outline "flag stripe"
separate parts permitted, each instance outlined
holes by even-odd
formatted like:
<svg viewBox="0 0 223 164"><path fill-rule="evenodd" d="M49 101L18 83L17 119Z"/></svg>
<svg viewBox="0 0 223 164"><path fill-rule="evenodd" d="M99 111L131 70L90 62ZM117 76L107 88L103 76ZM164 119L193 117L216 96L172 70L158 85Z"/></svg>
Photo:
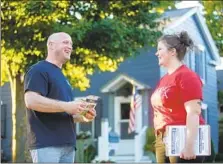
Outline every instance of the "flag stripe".
<svg viewBox="0 0 223 164"><path fill-rule="evenodd" d="M136 123L135 118L136 114L135 116L137 110L141 107L142 100L137 90L136 86L133 86L133 89L131 102L131 106L129 118L129 122L128 133L130 133L134 131L135 131L135 125Z"/></svg>

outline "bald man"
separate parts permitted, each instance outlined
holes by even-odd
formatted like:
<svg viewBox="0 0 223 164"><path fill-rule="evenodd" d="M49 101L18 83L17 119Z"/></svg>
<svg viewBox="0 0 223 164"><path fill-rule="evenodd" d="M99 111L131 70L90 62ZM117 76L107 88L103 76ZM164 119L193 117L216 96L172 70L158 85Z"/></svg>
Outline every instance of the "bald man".
<svg viewBox="0 0 223 164"><path fill-rule="evenodd" d="M75 126L73 117L83 112L87 104L82 101L73 101L73 94L71 86L63 74L61 70L63 64L70 60L70 56L72 51L72 39L67 33L59 32L60 33L55 33L50 36L47 41L47 49L48 53L46 59L37 63L30 67L25 76L24 88L26 109L28 123L27 127L28 135L28 146L30 150L33 162L36 163L48 162L53 163L74 163L76 137ZM90 121L94 120L96 113L94 109L89 109L86 116L87 120ZM84 122L83 117L75 117L77 122Z"/></svg>

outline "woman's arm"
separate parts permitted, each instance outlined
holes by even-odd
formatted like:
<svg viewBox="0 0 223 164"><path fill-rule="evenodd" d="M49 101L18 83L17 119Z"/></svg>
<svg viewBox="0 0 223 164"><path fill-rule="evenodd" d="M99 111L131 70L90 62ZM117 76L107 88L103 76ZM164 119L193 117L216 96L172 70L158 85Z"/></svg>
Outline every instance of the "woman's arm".
<svg viewBox="0 0 223 164"><path fill-rule="evenodd" d="M201 111L201 100L195 99L197 100L192 100L185 103L185 107L187 114L186 123L187 131L186 142L187 142L186 146L191 147L189 146L193 146L195 141L198 134L199 122L199 118Z"/></svg>
<svg viewBox="0 0 223 164"><path fill-rule="evenodd" d="M201 112L201 100L197 99L194 100L186 101L184 105L187 113L186 122L186 129L187 127L186 136L186 144L184 150L184 152L181 157L185 159L192 159L196 158L196 156L194 150L194 146L196 138L197 138L199 125L199 116Z"/></svg>

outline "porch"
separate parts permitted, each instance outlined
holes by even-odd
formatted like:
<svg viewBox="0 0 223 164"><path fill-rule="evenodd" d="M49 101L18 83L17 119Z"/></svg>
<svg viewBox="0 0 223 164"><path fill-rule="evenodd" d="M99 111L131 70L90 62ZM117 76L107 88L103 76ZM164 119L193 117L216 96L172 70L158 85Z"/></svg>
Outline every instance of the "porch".
<svg viewBox="0 0 223 164"><path fill-rule="evenodd" d="M112 161L118 163L134 162L141 163L153 163L154 161L154 156L151 154L149 155L144 152L144 147L146 140L146 132L147 128L145 125L139 133L135 135L133 141L133 146L128 140L129 146L127 143L124 147L122 142L121 144L120 141L119 136L112 135L108 135L114 132L111 131L111 127L109 127L108 120L103 118L101 126L102 124L101 128L104 133L98 138L98 155L93 161L93 162L100 161Z"/></svg>
<svg viewBox="0 0 223 164"><path fill-rule="evenodd" d="M101 135L98 139L98 155L95 159L99 161L104 160L106 161L109 160L117 162L152 162L152 159L144 155L144 147L146 139L146 131L149 124L149 112L148 114L149 107L148 98L151 87L125 74L120 74L110 81L101 88L101 93L108 95L108 109L103 108L103 110L108 110L108 117L103 119L101 123ZM134 122L134 131L130 133L128 132L129 124L130 120ZM134 118L130 115L133 103L135 105L134 114ZM134 98L137 94L137 100L134 100Z"/></svg>

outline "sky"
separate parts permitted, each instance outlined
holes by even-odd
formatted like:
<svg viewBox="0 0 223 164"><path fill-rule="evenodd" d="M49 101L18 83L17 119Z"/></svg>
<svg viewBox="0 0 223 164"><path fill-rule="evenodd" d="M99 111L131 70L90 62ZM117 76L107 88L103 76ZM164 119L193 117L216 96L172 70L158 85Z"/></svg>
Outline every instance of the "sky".
<svg viewBox="0 0 223 164"><path fill-rule="evenodd" d="M201 13L203 13L204 6L200 3L198 2L200 1L180 1L182 2L177 2L175 5L176 8L179 9L193 7L199 7Z"/></svg>
<svg viewBox="0 0 223 164"><path fill-rule="evenodd" d="M175 4L176 8L180 8L178 9L182 8L185 8L198 6L202 7L202 5L198 2L200 1L183 1L176 3L176 6Z"/></svg>

